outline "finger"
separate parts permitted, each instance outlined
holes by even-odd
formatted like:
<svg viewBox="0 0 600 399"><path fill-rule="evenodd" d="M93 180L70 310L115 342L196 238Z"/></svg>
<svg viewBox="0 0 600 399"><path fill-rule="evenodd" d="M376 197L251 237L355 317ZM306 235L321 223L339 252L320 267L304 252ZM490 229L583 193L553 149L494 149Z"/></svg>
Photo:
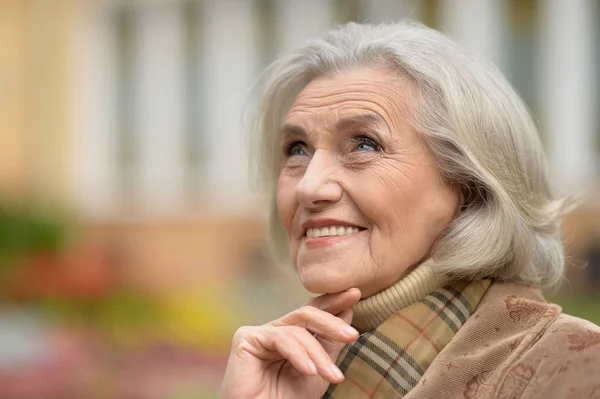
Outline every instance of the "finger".
<svg viewBox="0 0 600 399"><path fill-rule="evenodd" d="M263 360L269 360L273 361L281 359L286 359L296 370L305 375L310 376L318 374L323 378L331 383L340 383L343 379L343 375L331 359L331 358L314 336L309 333L306 329L294 326L280 327L269 326L263 328L260 334L255 335L257 348L252 355Z"/></svg>
<svg viewBox="0 0 600 399"><path fill-rule="evenodd" d="M353 309L351 308L349 308L336 315L338 317L343 320L343 321L349 325L351 325L353 317Z"/></svg>
<svg viewBox="0 0 600 399"><path fill-rule="evenodd" d="M338 341L333 341L321 336L317 336L317 340L321 345L325 351L329 356L333 362L337 362L336 361L339 355L345 344ZM352 309L347 309L337 316L349 325L352 321L353 313Z"/></svg>
<svg viewBox="0 0 600 399"><path fill-rule="evenodd" d="M320 376L331 383L340 383L344 378L343 374L335 364L331 357L316 338L304 329L298 328L298 331L294 333L299 345L303 346L308 355L316 366Z"/></svg>
<svg viewBox="0 0 600 399"><path fill-rule="evenodd" d="M332 314L336 314L354 305L360 299L361 293L358 288L351 288L347 290L339 293L321 295L308 301L306 305L318 308Z"/></svg>
<svg viewBox="0 0 600 399"><path fill-rule="evenodd" d="M311 332L330 340L348 343L353 342L358 336L358 332L345 321L340 318L311 306L304 306L269 324L275 326L295 326L302 327Z"/></svg>
<svg viewBox="0 0 600 399"><path fill-rule="evenodd" d="M303 331L308 334L304 329L289 327L265 327L261 333L256 335L256 342L258 343L259 349L253 355L264 360L277 360L281 358L286 359L296 370L305 375L310 376L316 375L318 370L311 356L306 350L306 346L301 344L298 335Z"/></svg>

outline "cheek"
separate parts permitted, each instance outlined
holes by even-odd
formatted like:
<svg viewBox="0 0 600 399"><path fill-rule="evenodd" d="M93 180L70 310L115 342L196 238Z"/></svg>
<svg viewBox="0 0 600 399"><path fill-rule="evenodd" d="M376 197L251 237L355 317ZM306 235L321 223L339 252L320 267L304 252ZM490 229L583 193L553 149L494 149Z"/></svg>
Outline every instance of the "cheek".
<svg viewBox="0 0 600 399"><path fill-rule="evenodd" d="M290 232L292 223L297 206L295 185L291 180L284 177L280 177L277 184L276 191L276 200L279 217L288 233Z"/></svg>
<svg viewBox="0 0 600 399"><path fill-rule="evenodd" d="M458 205L458 195L448 187L439 181L438 177L434 174L413 179L404 174L391 176L389 174L379 173L364 179L358 178L350 191L354 193L354 199L358 207L370 221L378 232L383 234L390 240L401 238L408 240L434 239L453 219Z"/></svg>
<svg viewBox="0 0 600 399"><path fill-rule="evenodd" d="M419 231L418 240L423 240L425 245L432 245L439 237L453 220L458 206L458 195L448 187L440 183L437 188L433 182L430 189L423 190L417 195L410 199L412 206L407 208L412 210L411 215L407 216L407 222L415 232Z"/></svg>
<svg viewBox="0 0 600 399"><path fill-rule="evenodd" d="M355 180L349 189L353 194L353 199L362 213L367 217L374 227L381 229L387 229L394 226L397 228L398 223L401 223L411 215L411 204L416 201L417 194L407 186L407 182L402 182L401 179L391 179L381 174L371 174L368 176L363 176Z"/></svg>
<svg viewBox="0 0 600 399"><path fill-rule="evenodd" d="M432 225L436 226L439 233L447 227L454 219L457 214L457 212L459 205L459 195L449 187L443 186L433 198L432 205L430 206L430 210L432 217Z"/></svg>

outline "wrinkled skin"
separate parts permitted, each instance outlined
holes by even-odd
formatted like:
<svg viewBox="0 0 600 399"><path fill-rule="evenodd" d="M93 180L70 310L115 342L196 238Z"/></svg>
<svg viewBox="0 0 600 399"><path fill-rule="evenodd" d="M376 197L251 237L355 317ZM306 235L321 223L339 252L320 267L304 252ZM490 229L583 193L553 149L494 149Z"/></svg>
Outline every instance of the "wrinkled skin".
<svg viewBox="0 0 600 399"><path fill-rule="evenodd" d="M353 342L359 334L348 326L352 320L352 307L358 300L382 291L399 280L429 256L432 245L458 213L460 198L458 190L445 184L433 157L422 138L411 128L409 116L410 84L385 69L358 69L347 73L315 79L298 95L283 122L280 136L282 160L276 195L280 219L287 230L291 259L304 286L313 293L324 294L278 320L256 327L242 327L234 337L231 353L221 392L223 398L321 398L330 383L342 382L343 378L334 363L344 344ZM307 225L325 220L358 228L358 232L334 238L328 237L311 238L306 236Z"/></svg>
<svg viewBox="0 0 600 399"><path fill-rule="evenodd" d="M448 225L457 212L459 199L457 191L444 183L433 157L421 136L410 127L406 102L410 97L410 85L385 70L360 69L347 74L314 80L297 97L285 119L282 140L283 163L277 187L277 201L280 217L288 233L291 258L304 286L313 293L333 293L357 286L366 298L390 286L427 257L434 241ZM312 218L330 218L347 222L365 228L360 234L327 246L312 249L306 246L302 223ZM341 119L366 116L344 126L336 126ZM307 133L300 138L299 127Z"/></svg>

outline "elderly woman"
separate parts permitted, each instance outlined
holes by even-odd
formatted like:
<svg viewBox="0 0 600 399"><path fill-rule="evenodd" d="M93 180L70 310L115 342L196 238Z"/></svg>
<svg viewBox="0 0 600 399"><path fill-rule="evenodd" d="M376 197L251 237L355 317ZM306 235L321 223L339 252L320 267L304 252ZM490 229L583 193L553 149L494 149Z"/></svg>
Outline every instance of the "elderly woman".
<svg viewBox="0 0 600 399"><path fill-rule="evenodd" d="M351 23L303 46L273 62L261 80L259 105L254 126L264 187L271 199L271 235L279 257L291 262L305 288L319 296L298 309L263 326L240 328L234 337L231 354L221 390L222 398L600 398L600 329L589 322L562 314L560 307L545 301L539 288L557 283L563 274L563 250L558 231L561 216L572 206L569 200L551 194L544 155L532 118L523 102L496 68L434 30L412 23L369 25Z"/></svg>

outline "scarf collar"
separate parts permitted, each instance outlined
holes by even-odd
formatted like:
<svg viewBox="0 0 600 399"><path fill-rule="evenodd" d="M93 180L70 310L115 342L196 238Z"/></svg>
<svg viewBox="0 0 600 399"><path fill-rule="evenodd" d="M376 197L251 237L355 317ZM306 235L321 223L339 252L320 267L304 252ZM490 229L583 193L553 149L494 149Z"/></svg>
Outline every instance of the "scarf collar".
<svg viewBox="0 0 600 399"><path fill-rule="evenodd" d="M397 311L405 308L422 299L435 290L445 286L450 280L448 277L435 272L433 266L433 261L429 259L418 266L410 273L395 284L383 291L358 302L354 307L353 326L361 333L371 330L379 325Z"/></svg>
<svg viewBox="0 0 600 399"><path fill-rule="evenodd" d="M338 357L337 364L346 377L339 385L331 384L323 398L365 399L374 397L401 398L416 386L418 382L437 355L448 343L474 312L490 285L492 280L478 280L471 282L455 282L443 288L436 289L425 297L394 313L375 328L361 335L356 342L345 346Z"/></svg>

